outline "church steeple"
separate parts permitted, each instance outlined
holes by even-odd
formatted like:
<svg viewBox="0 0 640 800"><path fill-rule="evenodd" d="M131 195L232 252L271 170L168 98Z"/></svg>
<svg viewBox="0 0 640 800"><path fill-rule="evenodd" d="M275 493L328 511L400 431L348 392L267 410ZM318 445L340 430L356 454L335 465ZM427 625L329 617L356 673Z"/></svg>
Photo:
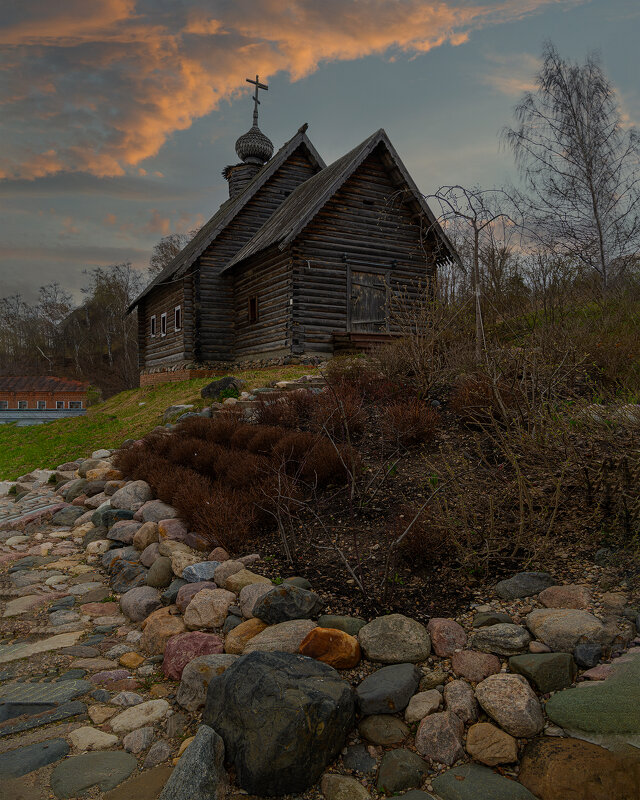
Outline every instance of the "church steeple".
<svg viewBox="0 0 640 800"><path fill-rule="evenodd" d="M223 175L229 182L229 194L231 199L241 193L253 177L268 160L272 157L274 149L273 142L258 128L258 107L260 103L258 96L259 89L268 90L268 85L259 82L259 78L257 74L255 80L246 79L248 83L255 85L253 119L253 124L249 131L239 137L235 145L235 150L242 163L224 168Z"/></svg>

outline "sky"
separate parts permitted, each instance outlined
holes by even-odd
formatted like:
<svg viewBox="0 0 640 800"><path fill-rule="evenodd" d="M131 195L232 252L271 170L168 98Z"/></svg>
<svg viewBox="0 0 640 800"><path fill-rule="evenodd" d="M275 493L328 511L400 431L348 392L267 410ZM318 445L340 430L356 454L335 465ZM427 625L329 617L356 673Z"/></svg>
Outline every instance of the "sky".
<svg viewBox="0 0 640 800"><path fill-rule="evenodd" d="M18 293L33 302L40 286L56 280L79 300L88 269L129 261L144 273L154 244L166 233L187 231L207 221L229 194L220 170L236 161L234 141L251 126L252 103L246 78L258 74L270 87L261 97L260 126L277 148L307 121L307 134L328 164L383 126L422 192L429 194L444 184L497 186L515 178L511 155L500 146L499 131L513 121L513 108L523 92L533 87L543 43L550 38L564 58L580 60L596 49L616 89L625 125L640 125L640 3L636 0L89 0L2 0L0 7L0 297Z"/></svg>

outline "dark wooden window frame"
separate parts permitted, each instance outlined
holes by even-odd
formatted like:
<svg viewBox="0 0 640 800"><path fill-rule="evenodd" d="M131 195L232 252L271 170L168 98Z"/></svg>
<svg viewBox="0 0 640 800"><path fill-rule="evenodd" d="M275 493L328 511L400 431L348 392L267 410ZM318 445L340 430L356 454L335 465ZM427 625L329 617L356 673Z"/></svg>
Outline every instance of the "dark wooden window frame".
<svg viewBox="0 0 640 800"><path fill-rule="evenodd" d="M38 400L37 403L37 409L42 410L42 409L46 409L46 401L44 400Z"/></svg>
<svg viewBox="0 0 640 800"><path fill-rule="evenodd" d="M69 409L82 409L83 407L83 401L69 401L68 405Z"/></svg>
<svg viewBox="0 0 640 800"><path fill-rule="evenodd" d="M160 335L164 338L167 334L167 313L162 313L160 317Z"/></svg>
<svg viewBox="0 0 640 800"><path fill-rule="evenodd" d="M249 324L256 324L259 320L259 308L258 295L253 295L248 298L248 318Z"/></svg>
<svg viewBox="0 0 640 800"><path fill-rule="evenodd" d="M20 410L28 409L28 401L26 400L20 400L19 399L17 407L19 411Z"/></svg>
<svg viewBox="0 0 640 800"><path fill-rule="evenodd" d="M150 317L150 337L155 338L157 331L157 319L155 314Z"/></svg>
<svg viewBox="0 0 640 800"><path fill-rule="evenodd" d="M174 308L174 328L177 333L182 329L182 313L181 306L179 305Z"/></svg>
<svg viewBox="0 0 640 800"><path fill-rule="evenodd" d="M4 400L0 400L0 410L8 410L9 406L8 405L8 401Z"/></svg>
<svg viewBox="0 0 640 800"><path fill-rule="evenodd" d="M63 400L57 400L56 403L56 409L64 409L65 407L65 401Z"/></svg>

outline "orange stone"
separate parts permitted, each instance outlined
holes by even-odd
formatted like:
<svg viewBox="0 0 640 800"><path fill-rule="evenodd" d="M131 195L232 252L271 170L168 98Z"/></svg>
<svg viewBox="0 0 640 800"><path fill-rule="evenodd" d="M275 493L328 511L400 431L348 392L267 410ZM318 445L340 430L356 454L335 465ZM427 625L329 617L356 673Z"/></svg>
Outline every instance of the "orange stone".
<svg viewBox="0 0 640 800"><path fill-rule="evenodd" d="M122 655L119 660L119 662L122 666L130 669L134 669L140 666L145 660L143 656L138 653L132 651Z"/></svg>
<svg viewBox="0 0 640 800"><path fill-rule="evenodd" d="M120 609L118 604L114 602L90 602L80 606L80 612L85 615L94 617L109 616L114 616L120 614Z"/></svg>
<svg viewBox="0 0 640 800"><path fill-rule="evenodd" d="M154 698L160 698L165 697L171 693L172 689L168 685L159 683L153 685L149 691L149 695Z"/></svg>
<svg viewBox="0 0 640 800"><path fill-rule="evenodd" d="M316 627L310 631L300 645L299 653L314 658L338 669L346 669L355 667L360 660L361 654L359 643L356 638L338 629Z"/></svg>
<svg viewBox="0 0 640 800"><path fill-rule="evenodd" d="M262 621L256 618L252 618L241 623L227 634L225 639L224 650L226 654L241 654L249 640L264 630L268 625Z"/></svg>
<svg viewBox="0 0 640 800"><path fill-rule="evenodd" d="M144 652L150 655L163 655L166 643L171 637L177 635L186 631L186 627L180 614L170 614L171 607L166 607L155 611L148 617L143 624L144 629L141 641L141 647ZM173 609L178 610L173 605Z"/></svg>

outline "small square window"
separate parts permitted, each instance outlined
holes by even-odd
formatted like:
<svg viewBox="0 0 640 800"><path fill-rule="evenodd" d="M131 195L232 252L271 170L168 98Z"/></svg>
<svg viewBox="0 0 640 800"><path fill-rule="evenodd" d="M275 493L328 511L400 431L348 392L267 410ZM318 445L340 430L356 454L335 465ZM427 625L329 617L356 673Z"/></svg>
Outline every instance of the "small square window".
<svg viewBox="0 0 640 800"><path fill-rule="evenodd" d="M56 403L56 409L63 409L65 408L65 404L63 400L57 400Z"/></svg>
<svg viewBox="0 0 640 800"><path fill-rule="evenodd" d="M248 304L248 311L249 323L252 324L257 322L259 318L258 309L258 296L253 296L249 297Z"/></svg>
<svg viewBox="0 0 640 800"><path fill-rule="evenodd" d="M4 400L2 401L0 401L0 410L7 410L8 408L8 401Z"/></svg>
<svg viewBox="0 0 640 800"><path fill-rule="evenodd" d="M84 406L82 406L82 401L69 401L68 407L71 409L80 409Z"/></svg>
<svg viewBox="0 0 640 800"><path fill-rule="evenodd" d="M156 334L156 317L154 314L150 319L150 336L155 338Z"/></svg>
<svg viewBox="0 0 640 800"><path fill-rule="evenodd" d="M42 409L46 409L46 401L42 400L38 400L37 403L37 408L41 410Z"/></svg>
<svg viewBox="0 0 640 800"><path fill-rule="evenodd" d="M160 322L160 328L161 336L166 336L167 332L167 315L168 314L164 313L161 315Z"/></svg>
<svg viewBox="0 0 640 800"><path fill-rule="evenodd" d="M18 409L26 409L28 408L28 404L26 400L21 400L19 401L18 402Z"/></svg>
<svg viewBox="0 0 640 800"><path fill-rule="evenodd" d="M174 310L174 325L175 331L180 331L182 326L181 313L181 306L177 306Z"/></svg>

